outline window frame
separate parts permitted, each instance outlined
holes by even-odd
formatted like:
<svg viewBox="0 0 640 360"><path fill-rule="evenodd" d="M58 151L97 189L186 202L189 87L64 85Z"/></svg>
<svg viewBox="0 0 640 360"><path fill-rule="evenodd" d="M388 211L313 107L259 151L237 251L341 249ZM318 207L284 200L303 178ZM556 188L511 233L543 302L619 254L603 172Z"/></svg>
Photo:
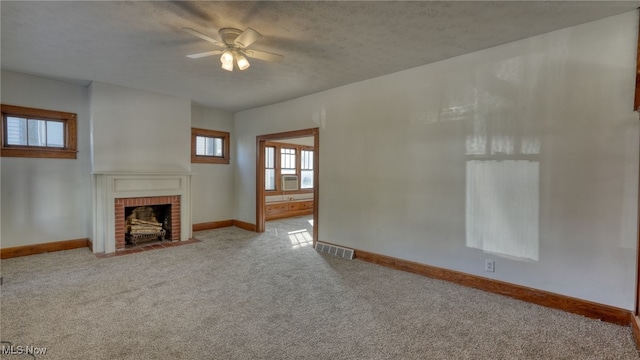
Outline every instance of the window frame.
<svg viewBox="0 0 640 360"><path fill-rule="evenodd" d="M0 126L0 136L1 142L0 153L0 157L50 158L65 159L77 159L77 115L72 113L43 109L25 107L1 104L2 122L2 126ZM62 148L58 147L36 146L30 145L9 145L7 137L7 117L16 117L34 120L54 121L63 123L64 146Z"/></svg>
<svg viewBox="0 0 640 360"><path fill-rule="evenodd" d="M313 146L301 145L275 141L265 141L265 148L270 147L274 147L275 157L275 174L276 178L275 185L275 189L264 189L265 195L268 196L276 195L313 193L315 188L301 188L301 183L302 179L301 174L301 155L302 151L310 151L314 152L314 157L316 149ZM282 175L281 171L282 169L281 165L282 160L281 151L282 148L295 149L295 161L296 171L295 173L298 177L298 184L299 190L283 191L281 182L280 180ZM267 170L265 161L263 171ZM265 188L266 186L266 180L265 182Z"/></svg>
<svg viewBox="0 0 640 360"><path fill-rule="evenodd" d="M311 171L312 173L315 171L313 167L313 158L315 155L315 150L313 149L301 148L299 152L300 161L299 172L299 188L303 190L311 189L315 186L307 187L303 187L303 179L302 172L305 171ZM312 154L311 157L310 168L306 168L302 165L305 161L304 151L305 152L309 152ZM306 161L308 166L309 165L309 161Z"/></svg>
<svg viewBox="0 0 640 360"><path fill-rule="evenodd" d="M277 186L278 181L277 180L278 176L277 163L277 156L276 152L277 148L273 146L265 146L265 155L264 153L265 160L265 164L264 168L265 174L265 191L276 191L278 184ZM274 188L272 189L268 189L266 188L267 180L266 170L273 170L274 176L273 182L274 184ZM273 157L270 162L267 155L267 149L272 149L273 151ZM273 167L268 166L271 161L273 163Z"/></svg>
<svg viewBox="0 0 640 360"><path fill-rule="evenodd" d="M277 150L280 157L280 161L279 168L281 175L299 175L299 148L296 146L292 146L286 145L278 148ZM289 158L293 155L293 161L286 161L289 163L293 163L294 168L288 167L284 168L283 161L283 157L291 159ZM283 170L292 170L295 172L292 174L284 174ZM291 151L293 152L284 152L285 151Z"/></svg>
<svg viewBox="0 0 640 360"><path fill-rule="evenodd" d="M230 164L230 133L222 131L212 130L197 128L191 128L191 163L220 164ZM196 155L196 136L211 138L218 138L222 139L222 145L223 153L222 157L209 155Z"/></svg>

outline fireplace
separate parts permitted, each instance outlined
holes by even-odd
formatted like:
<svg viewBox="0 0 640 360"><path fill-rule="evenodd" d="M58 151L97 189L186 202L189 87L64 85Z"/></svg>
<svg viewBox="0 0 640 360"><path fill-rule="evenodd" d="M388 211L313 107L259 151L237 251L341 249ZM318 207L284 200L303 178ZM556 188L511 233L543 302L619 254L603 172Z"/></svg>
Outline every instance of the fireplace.
<svg viewBox="0 0 640 360"><path fill-rule="evenodd" d="M125 207L125 240L126 246L136 246L142 243L159 240L164 242L165 238L171 240L171 204L163 205L150 205Z"/></svg>
<svg viewBox="0 0 640 360"><path fill-rule="evenodd" d="M160 230L164 230L163 234L158 233L157 237L161 237L173 241L179 241L181 228L180 219L180 196L162 196L156 197L118 198L114 199L115 223L115 230L116 250L123 250L126 246L128 237L130 241L137 245L136 237L132 236L131 231L132 219L138 219L150 223L158 223L162 225ZM154 236L149 236L145 240L152 239Z"/></svg>
<svg viewBox="0 0 640 360"><path fill-rule="evenodd" d="M170 215L166 220L170 228L164 229L166 233L165 240L176 241L183 241L191 239L191 216L190 211L191 189L191 173L120 173L94 173L94 213L93 252L98 253L112 253L116 251L125 249L126 243L125 235L127 211L133 212L136 207L147 207L170 206ZM165 224L164 213L158 221Z"/></svg>

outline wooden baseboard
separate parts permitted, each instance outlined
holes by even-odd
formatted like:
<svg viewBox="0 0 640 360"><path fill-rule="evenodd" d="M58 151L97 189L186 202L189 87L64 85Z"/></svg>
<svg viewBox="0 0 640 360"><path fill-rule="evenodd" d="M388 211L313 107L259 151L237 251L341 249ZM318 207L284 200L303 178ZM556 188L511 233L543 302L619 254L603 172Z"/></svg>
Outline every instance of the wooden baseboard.
<svg viewBox="0 0 640 360"><path fill-rule="evenodd" d="M255 224L251 224L243 221L238 220L234 220L234 226L241 228L245 230L256 232L256 226Z"/></svg>
<svg viewBox="0 0 640 360"><path fill-rule="evenodd" d="M636 346L640 351L640 319L637 315L633 315L632 313L631 318L631 325L636 345Z"/></svg>
<svg viewBox="0 0 640 360"><path fill-rule="evenodd" d="M225 220L221 221L218 221L201 223L193 224L192 226L192 230L195 231L200 231L220 228L233 226L234 224L234 220Z"/></svg>
<svg viewBox="0 0 640 360"><path fill-rule="evenodd" d="M192 229L194 231L198 231L214 229L226 227L235 226L247 230L256 232L256 226L253 224L238 220L224 220L222 221L218 221L202 223L193 224Z"/></svg>
<svg viewBox="0 0 640 360"><path fill-rule="evenodd" d="M81 248L88 246L89 238L81 238L83 239L78 239L37 244L0 249L0 259L5 259L36 254Z"/></svg>
<svg viewBox="0 0 640 360"><path fill-rule="evenodd" d="M621 325L629 326L631 311L615 307L545 291L465 273L400 259L355 249L355 258L392 268L418 274L437 279L443 280L493 293L507 296L532 303L573 313Z"/></svg>
<svg viewBox="0 0 640 360"><path fill-rule="evenodd" d="M86 245L90 250L93 254L93 244L91 239L87 238Z"/></svg>

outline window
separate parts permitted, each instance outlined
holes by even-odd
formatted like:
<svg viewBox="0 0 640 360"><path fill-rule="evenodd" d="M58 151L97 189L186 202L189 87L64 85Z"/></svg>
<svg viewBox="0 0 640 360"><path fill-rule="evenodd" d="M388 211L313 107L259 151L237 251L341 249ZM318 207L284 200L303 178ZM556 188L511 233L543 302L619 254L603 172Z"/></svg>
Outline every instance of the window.
<svg viewBox="0 0 640 360"><path fill-rule="evenodd" d="M200 136L196 136L196 155L206 156L223 157L223 151L222 147L223 143L223 138L215 138Z"/></svg>
<svg viewBox="0 0 640 360"><path fill-rule="evenodd" d="M265 161L264 165L265 177L265 190L270 191L269 195L284 193L282 189L282 185L280 181L282 175L298 175L298 190L287 190L286 194L295 193L307 193L312 192L314 184L314 151L312 146L277 142L265 142Z"/></svg>
<svg viewBox="0 0 640 360"><path fill-rule="evenodd" d="M2 105L2 141L1 156L10 157L53 158L72 159L77 159L77 127L76 114L56 111L6 105Z"/></svg>
<svg viewBox="0 0 640 360"><path fill-rule="evenodd" d="M301 150L301 172L300 189L313 189L313 150Z"/></svg>
<svg viewBox="0 0 640 360"><path fill-rule="evenodd" d="M265 190L276 190L275 179L276 174L275 173L276 169L275 168L275 147L267 146L265 149Z"/></svg>
<svg viewBox="0 0 640 360"><path fill-rule="evenodd" d="M296 148L281 148L281 174L285 175L290 174L297 174L296 165Z"/></svg>
<svg viewBox="0 0 640 360"><path fill-rule="evenodd" d="M191 163L198 163L223 164L229 164L229 160L230 136L228 132L224 132L211 130L192 128L192 144Z"/></svg>

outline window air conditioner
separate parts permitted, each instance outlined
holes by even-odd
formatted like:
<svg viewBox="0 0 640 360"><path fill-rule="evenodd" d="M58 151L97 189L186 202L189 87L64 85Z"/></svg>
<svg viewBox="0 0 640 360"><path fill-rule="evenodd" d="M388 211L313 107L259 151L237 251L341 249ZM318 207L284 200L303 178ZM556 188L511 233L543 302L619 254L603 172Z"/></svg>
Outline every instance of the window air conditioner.
<svg viewBox="0 0 640 360"><path fill-rule="evenodd" d="M298 190L298 176L296 175L283 175L281 176L282 180L282 191L287 191Z"/></svg>

